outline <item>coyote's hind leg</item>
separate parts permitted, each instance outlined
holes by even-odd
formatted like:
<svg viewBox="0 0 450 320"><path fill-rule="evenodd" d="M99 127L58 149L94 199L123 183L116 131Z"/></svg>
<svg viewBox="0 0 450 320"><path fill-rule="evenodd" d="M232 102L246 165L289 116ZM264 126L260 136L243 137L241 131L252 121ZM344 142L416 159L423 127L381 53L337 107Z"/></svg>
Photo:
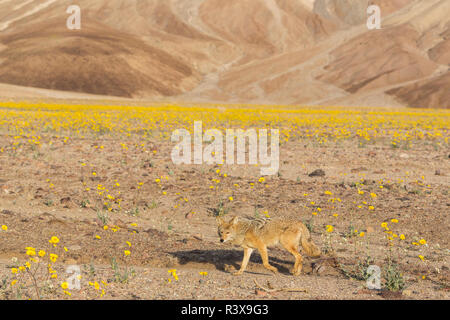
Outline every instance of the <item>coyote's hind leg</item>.
<svg viewBox="0 0 450 320"><path fill-rule="evenodd" d="M293 268L291 271L292 274L296 276L300 275L302 270L302 262L303 260L301 255L299 252L299 242L295 236L295 234L290 234L288 233L281 236L280 241L284 248L288 251L293 255L295 259L295 263Z"/></svg>

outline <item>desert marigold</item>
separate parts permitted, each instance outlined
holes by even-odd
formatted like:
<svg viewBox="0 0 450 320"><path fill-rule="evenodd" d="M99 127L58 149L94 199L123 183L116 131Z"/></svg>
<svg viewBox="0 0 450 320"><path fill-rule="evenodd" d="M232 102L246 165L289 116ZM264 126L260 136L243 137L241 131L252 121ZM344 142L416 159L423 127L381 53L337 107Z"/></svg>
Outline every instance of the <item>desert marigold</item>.
<svg viewBox="0 0 450 320"><path fill-rule="evenodd" d="M26 250L26 255L30 256L34 256L36 255L35 248L29 247L26 248L27 252Z"/></svg>
<svg viewBox="0 0 450 320"><path fill-rule="evenodd" d="M58 241L60 241L58 237L54 236L48 241L52 244L56 244L60 242Z"/></svg>

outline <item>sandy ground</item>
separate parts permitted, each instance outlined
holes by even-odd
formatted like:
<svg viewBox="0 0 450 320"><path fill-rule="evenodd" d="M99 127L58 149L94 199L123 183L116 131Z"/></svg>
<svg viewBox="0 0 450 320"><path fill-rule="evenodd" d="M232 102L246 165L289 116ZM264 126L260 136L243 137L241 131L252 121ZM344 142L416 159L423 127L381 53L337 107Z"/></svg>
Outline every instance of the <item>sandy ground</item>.
<svg viewBox="0 0 450 320"><path fill-rule="evenodd" d="M402 150L376 144L359 147L356 140L322 146L309 141L282 144L280 175L259 182L259 168L252 166L175 166L170 161L171 143L157 140L151 141L144 150L136 141L127 141L128 151L121 150L120 141L105 137L65 140L54 136L43 138L40 150L34 150L26 145L18 151L0 153L0 225L6 225L9 230L0 232L0 293L1 299L34 298L32 290L24 290L20 296L8 284L12 279L11 268L15 266L14 257L21 263L26 262L25 247L55 251L60 255L54 268L58 271L58 280L45 285L44 298L68 298L58 285L69 276L66 272L67 265L78 265L82 271L81 290L70 290L73 299L100 298L100 291L105 289L103 299L449 299L449 279L448 196L450 167L448 150L424 143ZM259 254L254 252L246 273L238 278L230 273L241 265L242 248L219 243L214 215L222 206L225 216L240 215L280 217L295 217L311 227L313 240L325 251L321 258L315 259L304 256L304 272L299 278L289 274L294 258L280 247L269 250L270 261L281 271L276 276L263 268ZM383 222L397 235L405 234L406 240L393 239L392 256L407 283L402 292L367 290L365 281L359 279L354 267L369 255L382 270L387 266L388 247ZM120 206L112 200L107 206L97 192L105 192L121 199ZM0 135L0 146L9 146L15 137ZM56 248L49 247L48 239L55 235L61 240ZM324 170L325 176L312 178L308 174L319 168ZM120 268L114 272L111 264L113 257ZM125 274L125 267L128 271L127 281L118 279ZM333 233L326 232L327 225L334 225ZM98 291L88 282L101 284ZM426 244L413 245L422 239L426 240ZM270 293L260 287L277 289ZM171 273L175 268L178 281ZM124 250L132 253L125 257Z"/></svg>

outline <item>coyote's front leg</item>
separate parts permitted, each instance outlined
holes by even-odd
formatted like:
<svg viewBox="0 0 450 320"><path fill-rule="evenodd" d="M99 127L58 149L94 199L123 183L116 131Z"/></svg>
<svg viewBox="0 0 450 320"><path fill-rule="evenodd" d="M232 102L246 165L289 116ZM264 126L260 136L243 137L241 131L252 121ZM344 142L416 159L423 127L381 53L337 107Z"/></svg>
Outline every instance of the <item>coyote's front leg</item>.
<svg viewBox="0 0 450 320"><path fill-rule="evenodd" d="M269 264L268 256L267 247L266 245L262 245L258 247L258 250L261 256L263 263L264 267L269 270L273 272L273 273L277 273L278 271L279 270L275 267Z"/></svg>
<svg viewBox="0 0 450 320"><path fill-rule="evenodd" d="M241 266L239 271L235 272L234 275L241 275L245 270L249 261L251 255L253 251L253 249L251 248L244 248L244 255Z"/></svg>

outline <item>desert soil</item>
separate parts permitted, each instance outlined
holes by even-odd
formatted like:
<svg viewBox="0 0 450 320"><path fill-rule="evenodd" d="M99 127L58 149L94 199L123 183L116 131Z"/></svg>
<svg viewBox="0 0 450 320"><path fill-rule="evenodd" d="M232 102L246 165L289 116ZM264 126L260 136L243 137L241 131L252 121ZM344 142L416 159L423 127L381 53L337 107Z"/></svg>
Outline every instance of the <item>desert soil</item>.
<svg viewBox="0 0 450 320"><path fill-rule="evenodd" d="M54 268L58 271L58 282L70 277L65 271L69 265L78 265L82 271L81 290L70 290L72 299L100 299L100 291L87 284L96 280L105 291L101 299L449 299L449 243L448 230L450 153L425 142L410 149L396 149L377 144L361 146L351 140L325 146L307 140L284 143L281 148L280 175L259 180L259 168L254 166L176 166L170 161L171 143L155 140L144 150L140 145L127 141L128 149L123 151L119 141L107 137L65 139L57 136L43 139L39 151L22 147L18 153L0 152L0 224L8 227L8 231L0 231L0 280L2 300L18 298L9 285L14 258L23 264L27 259L25 247L58 251L60 256ZM214 214L218 212L235 215L282 217L296 217L311 227L313 240L325 252L320 259L304 256L304 270L301 276L295 277L288 273L295 259L280 247L269 250L270 262L281 271L275 275L263 268L259 254L254 252L246 273L235 277L231 273L239 267L243 254L241 248L219 242ZM392 256L407 283L402 292L367 290L365 281L357 279L356 267L368 254L383 271L386 267L389 249L383 221L395 235L405 234L406 240L393 239ZM122 206L102 204L97 195L103 191L121 198ZM69 299L58 287L48 286L45 299ZM120 275L130 270L127 282L117 278L111 264L113 257L117 261ZM14 137L5 134L0 136L0 145L10 145ZM61 240L56 248L49 248L49 239L55 235ZM326 175L314 177L308 175L316 169L322 169ZM30 290L19 298L35 298ZM262 287L280 289L273 292L259 288L255 281ZM334 226L333 232L326 231L328 225ZM422 239L427 243L413 245ZM125 257L124 250L132 253Z"/></svg>

